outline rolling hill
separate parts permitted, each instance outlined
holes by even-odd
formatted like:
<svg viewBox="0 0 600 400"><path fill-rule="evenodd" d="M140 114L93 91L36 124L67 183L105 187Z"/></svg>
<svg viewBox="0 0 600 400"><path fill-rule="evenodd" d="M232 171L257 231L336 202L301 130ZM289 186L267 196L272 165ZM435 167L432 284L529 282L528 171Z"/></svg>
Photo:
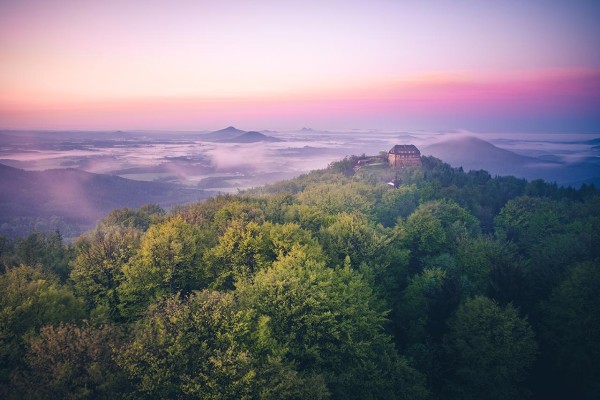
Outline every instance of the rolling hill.
<svg viewBox="0 0 600 400"><path fill-rule="evenodd" d="M584 184L598 184L600 180L600 164L596 158L590 158L571 164L562 162L556 157L538 158L523 156L507 150L499 148L484 140L471 136L462 136L445 140L426 147L421 150L423 155L430 155L440 159L454 167L462 167L466 170L486 170L493 175L511 175L530 180L541 179L561 185L578 187Z"/></svg>
<svg viewBox="0 0 600 400"><path fill-rule="evenodd" d="M229 127L216 131L199 135L200 139L212 142L227 143L245 143L268 142L279 142L283 140L275 138L256 131L244 131L229 125Z"/></svg>
<svg viewBox="0 0 600 400"><path fill-rule="evenodd" d="M234 138L246 133L246 131L240 130L230 125L229 127L219 130L199 135L202 140L211 141L220 141Z"/></svg>
<svg viewBox="0 0 600 400"><path fill-rule="evenodd" d="M97 220L116 208L128 207L135 208L145 204L158 204L164 207L195 201L209 197L205 192L167 183L135 181L116 176L96 174L74 169L57 169L42 171L27 171L0 164L0 180L2 187L0 194L0 224L18 218L26 218L40 219L58 217L83 229L93 226Z"/></svg>
<svg viewBox="0 0 600 400"><path fill-rule="evenodd" d="M249 131L238 136L231 138L227 139L219 140L219 142L224 143L246 143L267 142L281 142L282 140L277 138L265 135L259 132L253 131Z"/></svg>
<svg viewBox="0 0 600 400"><path fill-rule="evenodd" d="M484 140L471 136L462 136L449 139L433 144L422 149L422 154L426 155L430 155L440 159L454 167L462 167L466 170L477 170L482 169L486 170L492 174L503 175L512 175L529 178L537 178L535 173L537 169L559 167L559 163L523 156L507 150L499 148Z"/></svg>

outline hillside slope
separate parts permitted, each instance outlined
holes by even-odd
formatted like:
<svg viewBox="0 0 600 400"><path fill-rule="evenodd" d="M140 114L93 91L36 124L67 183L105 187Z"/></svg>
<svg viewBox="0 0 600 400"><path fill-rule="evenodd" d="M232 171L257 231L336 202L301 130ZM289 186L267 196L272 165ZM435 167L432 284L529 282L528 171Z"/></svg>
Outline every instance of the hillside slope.
<svg viewBox="0 0 600 400"><path fill-rule="evenodd" d="M165 214L155 207L112 212L94 231L82 236L76 246L65 246L57 233L10 240L0 237L0 308L3 318L0 358L0 399L68 398L71 393L91 393L90 398L169 398L341 400L384 399L486 399L499 392L497 399L593 399L600 379L600 357L589 357L598 349L600 270L600 192L590 186L577 190L556 185L453 168L434 157L422 157L423 166L394 169L384 163L353 169L360 156L349 156L322 169L286 181L177 208ZM161 186L134 186L134 182L72 170L32 173L2 167L0 178L11 177L9 190L24 202L33 194L48 203L68 200L71 207L102 200L117 190L154 196ZM21 193L20 179L29 179L28 193ZM92 190L90 198L70 189ZM115 190L106 193L99 190L106 185ZM393 179L398 185L393 188L386 184Z"/></svg>
<svg viewBox="0 0 600 400"><path fill-rule="evenodd" d="M164 206L170 206L176 203L187 203L208 197L202 191L165 183L135 181L115 176L95 174L73 169L60 169L41 171L27 171L0 164L0 180L2 187L0 194L0 221L4 222L16 218L46 218L58 216L68 221L85 227L93 225L97 220L115 208L130 207L138 207L144 204L154 203Z"/></svg>

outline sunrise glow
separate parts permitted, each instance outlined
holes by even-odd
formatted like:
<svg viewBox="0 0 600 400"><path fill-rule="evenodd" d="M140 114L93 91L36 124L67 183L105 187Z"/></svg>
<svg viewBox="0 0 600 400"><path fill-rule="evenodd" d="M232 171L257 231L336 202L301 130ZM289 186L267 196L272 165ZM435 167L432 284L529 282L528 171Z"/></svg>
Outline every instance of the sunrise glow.
<svg viewBox="0 0 600 400"><path fill-rule="evenodd" d="M105 1L93 3L63 0L39 2L29 0L0 4L0 129L211 129L233 124L284 129L308 125L327 129L380 128L510 130L598 130L600 123L600 38L598 24L600 6L585 1L527 2L509 1L496 4L465 1L449 2L376 2L340 1L327 2L157 1Z"/></svg>

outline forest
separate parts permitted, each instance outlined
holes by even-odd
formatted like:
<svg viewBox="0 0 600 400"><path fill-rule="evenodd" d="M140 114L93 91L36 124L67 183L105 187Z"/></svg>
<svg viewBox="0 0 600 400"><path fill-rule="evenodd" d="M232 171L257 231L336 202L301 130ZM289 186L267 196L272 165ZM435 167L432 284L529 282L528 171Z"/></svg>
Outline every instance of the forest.
<svg viewBox="0 0 600 400"><path fill-rule="evenodd" d="M394 170L385 166L355 168L358 157L352 156L297 178L164 211L156 205L113 210L91 230L69 243L58 233L35 233L19 238L0 237L0 399L144 399L599 399L600 389L600 192L592 186L565 188L550 183L489 175L486 171L462 171L431 157L422 157L423 166Z"/></svg>

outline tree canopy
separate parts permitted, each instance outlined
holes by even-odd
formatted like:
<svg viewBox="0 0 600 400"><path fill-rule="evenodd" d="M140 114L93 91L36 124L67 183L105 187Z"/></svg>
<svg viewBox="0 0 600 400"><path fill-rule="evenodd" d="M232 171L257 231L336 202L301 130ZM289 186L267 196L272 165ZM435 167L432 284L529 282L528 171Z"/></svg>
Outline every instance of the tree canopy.
<svg viewBox="0 0 600 400"><path fill-rule="evenodd" d="M593 187L563 188L540 181L529 182L512 177L493 177L486 172L457 170L432 157L422 157L423 166L394 170L383 164L354 168L357 158L353 156L297 178L232 195L220 195L200 203L174 207L167 211L153 205L112 211L92 230L68 244L59 233L36 233L19 239L0 238L0 399L68 398L269 399L427 399L598 398L600 391L600 320L598 296L600 289L600 193Z"/></svg>

